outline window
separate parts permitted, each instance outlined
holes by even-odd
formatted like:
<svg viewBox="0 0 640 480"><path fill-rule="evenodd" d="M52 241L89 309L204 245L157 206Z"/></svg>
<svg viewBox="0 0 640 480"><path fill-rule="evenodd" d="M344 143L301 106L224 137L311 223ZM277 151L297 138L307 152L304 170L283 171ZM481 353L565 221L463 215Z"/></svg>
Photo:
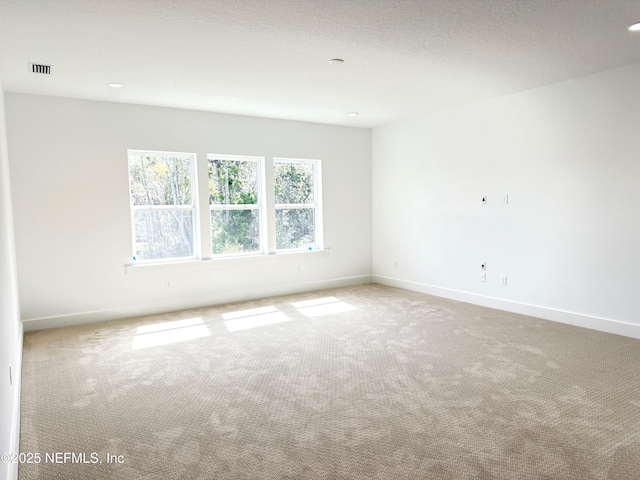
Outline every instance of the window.
<svg viewBox="0 0 640 480"><path fill-rule="evenodd" d="M264 203L262 199L263 183L263 159L259 157L251 157L220 155L208 155L208 178L212 249L212 255L227 254L244 254L264 252L266 243L264 239Z"/></svg>
<svg viewBox="0 0 640 480"><path fill-rule="evenodd" d="M275 205L276 233L276 250L292 250L321 248L322 228L320 204L321 188L320 161L276 158L274 164Z"/></svg>
<svg viewBox="0 0 640 480"><path fill-rule="evenodd" d="M194 178L195 162L195 154L134 151L128 150L134 260L143 262L148 261L163 261L191 259L196 257L195 233L196 229L197 213L195 201L196 193Z"/></svg>
<svg viewBox="0 0 640 480"><path fill-rule="evenodd" d="M273 170L265 171L265 157L213 154L203 155L197 162L195 154L136 150L128 150L133 257L135 263L154 263L262 254L322 249L321 160L273 158ZM266 185L273 182L274 190L265 199Z"/></svg>

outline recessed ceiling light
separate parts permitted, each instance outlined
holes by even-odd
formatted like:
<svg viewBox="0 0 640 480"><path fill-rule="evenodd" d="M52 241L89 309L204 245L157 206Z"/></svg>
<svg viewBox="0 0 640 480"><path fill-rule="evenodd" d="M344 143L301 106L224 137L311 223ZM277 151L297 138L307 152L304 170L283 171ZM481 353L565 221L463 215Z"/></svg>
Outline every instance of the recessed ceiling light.
<svg viewBox="0 0 640 480"><path fill-rule="evenodd" d="M348 116L355 117L359 115L359 113L357 112L348 112L347 114Z"/></svg>
<svg viewBox="0 0 640 480"><path fill-rule="evenodd" d="M640 31L640 22L638 22L628 27L628 30L633 32L638 31Z"/></svg>
<svg viewBox="0 0 640 480"><path fill-rule="evenodd" d="M329 59L329 64L343 64L344 62L344 60L339 58L335 58L330 60Z"/></svg>
<svg viewBox="0 0 640 480"><path fill-rule="evenodd" d="M117 83L108 83L107 85L112 88L119 88L123 87L123 84Z"/></svg>

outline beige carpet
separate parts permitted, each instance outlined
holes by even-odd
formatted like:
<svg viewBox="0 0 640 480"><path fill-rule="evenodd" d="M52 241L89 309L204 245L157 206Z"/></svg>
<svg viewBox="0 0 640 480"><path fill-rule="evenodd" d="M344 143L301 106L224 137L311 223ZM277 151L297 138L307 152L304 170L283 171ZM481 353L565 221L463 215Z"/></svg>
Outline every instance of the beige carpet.
<svg viewBox="0 0 640 480"><path fill-rule="evenodd" d="M367 285L154 316L25 334L23 378L21 452L40 452L41 463L20 466L19 480L40 479L514 479L640 479L640 341L376 285ZM64 463L54 452L85 453L84 461L98 460L101 464ZM123 463L106 464L106 454L119 455ZM295 303L322 298L317 306ZM154 327L147 326L178 320L189 321Z"/></svg>

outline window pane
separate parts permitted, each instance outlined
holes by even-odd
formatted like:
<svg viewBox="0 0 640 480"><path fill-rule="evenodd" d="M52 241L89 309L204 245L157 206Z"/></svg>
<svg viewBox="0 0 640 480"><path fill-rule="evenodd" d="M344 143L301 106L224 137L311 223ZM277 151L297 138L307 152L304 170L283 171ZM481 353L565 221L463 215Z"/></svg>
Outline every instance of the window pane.
<svg viewBox="0 0 640 480"><path fill-rule="evenodd" d="M135 210L134 213L135 257L140 260L163 259L167 258L190 257L194 255L193 244L193 212L189 210Z"/></svg>
<svg viewBox="0 0 640 480"><path fill-rule="evenodd" d="M260 250L259 226L259 212L256 208L251 210L211 210L211 217L212 239L212 250L214 254L227 254L249 252L255 252Z"/></svg>
<svg viewBox="0 0 640 480"><path fill-rule="evenodd" d="M192 205L191 188L191 157L187 156L157 155L129 155L129 168L132 205Z"/></svg>
<svg viewBox="0 0 640 480"><path fill-rule="evenodd" d="M277 249L289 249L313 247L315 244L315 235L314 208L306 208L304 209L276 209L276 243Z"/></svg>
<svg viewBox="0 0 640 480"><path fill-rule="evenodd" d="M252 161L232 160L222 160L209 158L208 166L209 198L210 204L258 204L258 193L257 162Z"/></svg>
<svg viewBox="0 0 640 480"><path fill-rule="evenodd" d="M275 204L288 204L313 203L313 165L309 163L284 163L274 162Z"/></svg>

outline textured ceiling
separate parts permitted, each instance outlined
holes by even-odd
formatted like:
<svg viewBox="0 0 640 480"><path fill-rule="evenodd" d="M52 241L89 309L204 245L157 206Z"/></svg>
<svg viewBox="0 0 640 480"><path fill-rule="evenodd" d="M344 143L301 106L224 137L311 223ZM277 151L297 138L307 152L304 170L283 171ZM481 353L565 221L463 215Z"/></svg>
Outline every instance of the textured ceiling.
<svg viewBox="0 0 640 480"><path fill-rule="evenodd" d="M0 0L0 79L6 91L21 92L174 107L367 127L382 125L400 119L449 108L613 68L640 62L640 33L632 34L625 27L640 20L639 0L198 0ZM29 74L28 61L54 64L53 76ZM117 90L106 87L107 82L122 82L126 87ZM328 65L329 58L345 58L344 65ZM360 111L360 117L346 117L349 111Z"/></svg>

